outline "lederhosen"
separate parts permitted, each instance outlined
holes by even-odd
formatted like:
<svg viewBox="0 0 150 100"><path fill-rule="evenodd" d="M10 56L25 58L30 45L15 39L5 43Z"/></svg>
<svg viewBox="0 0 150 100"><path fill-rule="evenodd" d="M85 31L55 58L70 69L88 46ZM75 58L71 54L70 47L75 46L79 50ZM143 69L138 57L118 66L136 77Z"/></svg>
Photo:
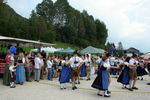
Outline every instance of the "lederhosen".
<svg viewBox="0 0 150 100"><path fill-rule="evenodd" d="M77 65L76 67L72 67L71 70L71 74L72 72L71 76L74 77L78 77L79 75L79 69ZM75 58L74 64L78 64L80 62L76 61L76 58Z"/></svg>
<svg viewBox="0 0 150 100"><path fill-rule="evenodd" d="M136 68L130 68L129 73L131 80L136 80L137 76L137 73ZM136 62L133 64L136 65Z"/></svg>

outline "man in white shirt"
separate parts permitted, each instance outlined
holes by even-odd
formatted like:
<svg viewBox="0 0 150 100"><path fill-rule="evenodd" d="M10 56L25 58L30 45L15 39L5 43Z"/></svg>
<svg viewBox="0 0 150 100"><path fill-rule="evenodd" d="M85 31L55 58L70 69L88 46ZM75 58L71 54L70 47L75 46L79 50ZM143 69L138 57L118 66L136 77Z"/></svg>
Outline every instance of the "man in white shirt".
<svg viewBox="0 0 150 100"><path fill-rule="evenodd" d="M35 56L34 62L35 64L34 69L35 67L35 81L39 82L40 78L41 68L41 58L40 60L41 55L39 53L36 58Z"/></svg>
<svg viewBox="0 0 150 100"><path fill-rule="evenodd" d="M133 54L132 58L130 59L129 64L130 71L129 72L130 76L130 80L129 89L131 91L133 91L133 89L137 90L139 88L135 87L135 85L137 78L137 71L136 70L138 66L138 62L136 60L137 55Z"/></svg>
<svg viewBox="0 0 150 100"><path fill-rule="evenodd" d="M52 66L53 66L52 58L50 57L48 57L47 62L48 74L48 80L51 80L52 82L53 74L53 70Z"/></svg>
<svg viewBox="0 0 150 100"><path fill-rule="evenodd" d="M75 51L73 55L73 57L71 57L69 61L71 66L71 70L72 80L72 90L78 89L77 88L75 85L75 81L79 79L79 74L80 68L83 63L83 61L78 55L77 51Z"/></svg>

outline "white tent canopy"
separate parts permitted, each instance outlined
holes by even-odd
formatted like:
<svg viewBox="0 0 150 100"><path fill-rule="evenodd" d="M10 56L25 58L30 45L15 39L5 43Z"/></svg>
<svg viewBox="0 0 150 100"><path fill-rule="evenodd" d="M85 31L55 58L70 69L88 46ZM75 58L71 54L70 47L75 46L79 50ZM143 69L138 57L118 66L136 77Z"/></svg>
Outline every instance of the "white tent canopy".
<svg viewBox="0 0 150 100"><path fill-rule="evenodd" d="M45 51L47 53L53 53L62 49L57 49L53 47L43 47L42 46L41 51ZM38 52L38 49L31 49L30 53L31 52Z"/></svg>
<svg viewBox="0 0 150 100"><path fill-rule="evenodd" d="M87 47L79 52L82 54L93 54L91 53L95 54L93 53L99 53L103 54L105 51L105 50L97 48L90 46Z"/></svg>

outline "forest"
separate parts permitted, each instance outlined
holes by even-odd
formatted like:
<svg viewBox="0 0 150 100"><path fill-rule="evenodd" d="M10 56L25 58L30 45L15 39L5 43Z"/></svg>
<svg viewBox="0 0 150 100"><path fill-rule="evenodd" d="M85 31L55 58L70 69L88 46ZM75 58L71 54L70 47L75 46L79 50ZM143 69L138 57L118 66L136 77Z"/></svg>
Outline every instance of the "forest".
<svg viewBox="0 0 150 100"><path fill-rule="evenodd" d="M54 2L51 0L44 0L36 6L36 10L33 10L31 13L30 18L25 18L15 12L4 0L0 0L0 35L5 36L20 38L34 40L39 40L43 42L53 43L58 42L66 43L74 45L79 47L83 47L83 48L90 45L93 46L101 48L105 48L105 44L107 40L108 35L108 31L106 26L104 22L99 19L95 19L91 14L90 16L86 10L84 10L81 12L70 6L69 2L66 0L56 0L58 1Z"/></svg>

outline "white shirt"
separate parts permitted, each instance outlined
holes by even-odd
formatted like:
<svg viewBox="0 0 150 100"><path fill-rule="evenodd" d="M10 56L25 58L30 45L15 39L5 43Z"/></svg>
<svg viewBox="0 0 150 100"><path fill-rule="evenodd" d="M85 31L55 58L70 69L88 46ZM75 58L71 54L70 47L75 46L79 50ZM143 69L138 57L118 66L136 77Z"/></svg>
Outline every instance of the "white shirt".
<svg viewBox="0 0 150 100"><path fill-rule="evenodd" d="M110 64L113 66L115 62L115 57L111 57L110 60Z"/></svg>
<svg viewBox="0 0 150 100"><path fill-rule="evenodd" d="M53 65L51 61L49 60L47 60L47 66L48 68L52 68L52 64Z"/></svg>
<svg viewBox="0 0 150 100"><path fill-rule="evenodd" d="M128 66L130 64L128 62L124 62L124 64Z"/></svg>
<svg viewBox="0 0 150 100"><path fill-rule="evenodd" d="M40 68L41 62L41 61L39 57L35 57L34 61L35 65L35 67L34 65L35 69L40 69L41 67Z"/></svg>
<svg viewBox="0 0 150 100"><path fill-rule="evenodd" d="M130 65L135 65L135 62L137 65L137 61L135 59L131 58L129 62ZM136 70L136 68L130 66L131 69Z"/></svg>
<svg viewBox="0 0 150 100"><path fill-rule="evenodd" d="M15 68L14 70L15 66L13 65L9 67L9 70L13 72L15 72Z"/></svg>
<svg viewBox="0 0 150 100"><path fill-rule="evenodd" d="M68 65L68 60L62 60L61 62L63 66L66 62L66 65Z"/></svg>
<svg viewBox="0 0 150 100"><path fill-rule="evenodd" d="M120 59L118 60L119 64L122 64L124 61Z"/></svg>
<svg viewBox="0 0 150 100"><path fill-rule="evenodd" d="M78 67L80 64L81 63L84 61L79 57L78 56L76 57L71 57L69 61L71 65L71 67ZM76 64L74 63L75 61L79 63Z"/></svg>
<svg viewBox="0 0 150 100"><path fill-rule="evenodd" d="M11 55L11 59L10 57L11 61L14 61L14 55Z"/></svg>
<svg viewBox="0 0 150 100"><path fill-rule="evenodd" d="M91 62L91 58L87 58L86 57L85 62L87 66L90 66ZM89 64L89 62L90 62L90 63Z"/></svg>
<svg viewBox="0 0 150 100"><path fill-rule="evenodd" d="M43 59L39 59L41 60L41 62L40 66L42 67L44 64L44 63Z"/></svg>
<svg viewBox="0 0 150 100"><path fill-rule="evenodd" d="M104 62L103 66L108 69L111 67L109 63L108 62Z"/></svg>
<svg viewBox="0 0 150 100"><path fill-rule="evenodd" d="M25 63L25 58L22 58L22 62Z"/></svg>

